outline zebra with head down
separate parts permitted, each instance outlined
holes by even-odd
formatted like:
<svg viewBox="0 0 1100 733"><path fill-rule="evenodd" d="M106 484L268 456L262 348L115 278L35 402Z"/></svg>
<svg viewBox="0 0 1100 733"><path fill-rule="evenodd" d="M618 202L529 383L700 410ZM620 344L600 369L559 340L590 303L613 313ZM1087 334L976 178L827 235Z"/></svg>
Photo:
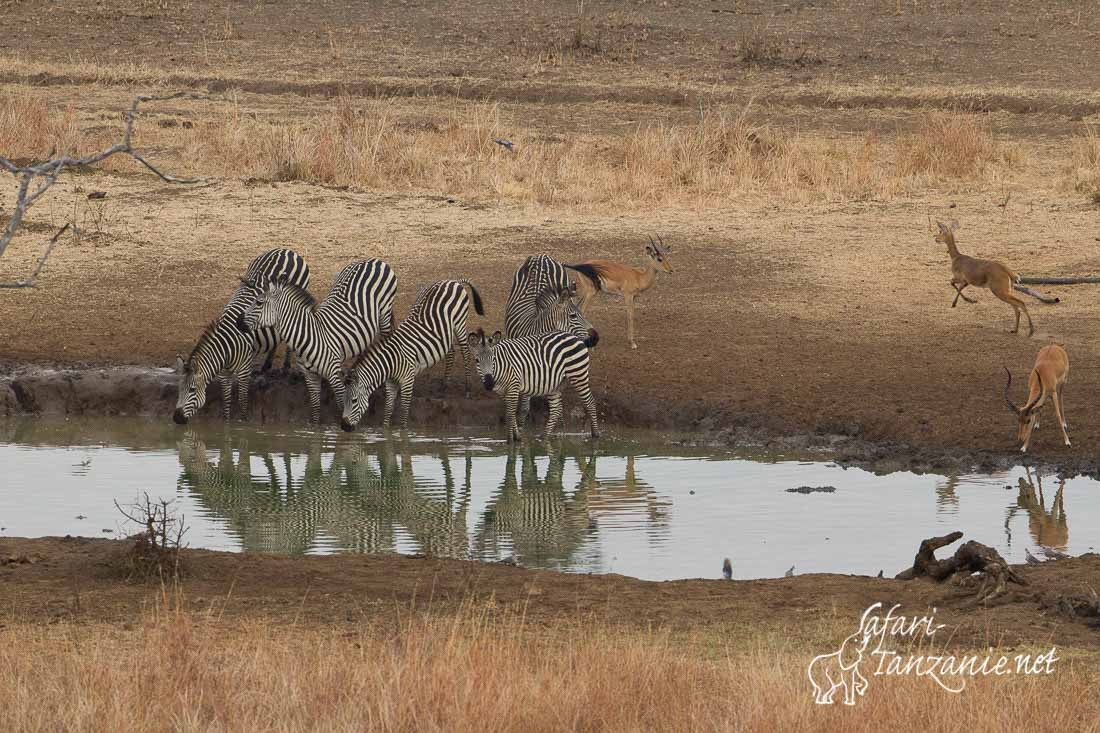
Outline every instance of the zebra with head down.
<svg viewBox="0 0 1100 733"><path fill-rule="evenodd" d="M268 368L279 342L273 329L260 329L253 333L243 332L237 325L238 320L263 286L275 277L307 287L310 276L309 269L302 257L290 249L273 249L260 255L251 262L241 283L225 307L220 317L206 328L188 357L177 355L176 370L179 376L177 404L172 419L179 424L185 424L205 405L207 386L220 376L224 419L230 420L233 388L237 387L241 418L246 417L248 410L248 395L255 354L267 353L264 369Z"/></svg>

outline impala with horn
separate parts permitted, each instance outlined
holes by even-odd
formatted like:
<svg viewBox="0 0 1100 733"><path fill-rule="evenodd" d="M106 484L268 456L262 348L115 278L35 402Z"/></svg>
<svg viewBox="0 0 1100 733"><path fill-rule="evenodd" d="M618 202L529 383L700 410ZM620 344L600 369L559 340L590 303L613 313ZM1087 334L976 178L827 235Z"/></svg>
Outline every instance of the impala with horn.
<svg viewBox="0 0 1100 733"><path fill-rule="evenodd" d="M1040 412L1048 398L1053 402L1056 416L1060 426L1065 446L1071 445L1067 432L1068 426L1065 419L1062 397L1069 370L1068 356L1063 346L1052 344L1042 348L1037 355L1034 367L1029 375L1029 395L1027 403L1021 408L1011 401L1010 392L1012 380L1011 372L1005 367L1008 378L1004 391L1005 401L1018 419L1018 439L1022 444L1020 450L1026 452L1033 432L1040 425Z"/></svg>
<svg viewBox="0 0 1100 733"><path fill-rule="evenodd" d="M674 271L669 260L669 249L659 235L656 242L650 237L650 244L645 247L647 261L642 268L610 260L590 260L566 267L578 273L581 277L576 277L582 313L586 311L589 300L599 291L623 296L627 310L628 339L633 350L638 348L635 339L635 314L634 301L636 297L653 286L658 272L662 271L670 274Z"/></svg>

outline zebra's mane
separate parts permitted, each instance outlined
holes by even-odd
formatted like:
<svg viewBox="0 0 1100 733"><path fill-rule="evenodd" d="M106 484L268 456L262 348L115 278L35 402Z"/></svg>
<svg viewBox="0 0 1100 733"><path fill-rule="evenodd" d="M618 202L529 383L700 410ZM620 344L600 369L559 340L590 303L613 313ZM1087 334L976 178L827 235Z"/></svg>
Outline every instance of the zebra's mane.
<svg viewBox="0 0 1100 733"><path fill-rule="evenodd" d="M289 293L296 297L312 310L316 310L318 304L316 298L307 290L298 285L288 281L281 279L276 281L285 286Z"/></svg>
<svg viewBox="0 0 1100 733"><path fill-rule="evenodd" d="M218 319L208 323L205 327L194 347L190 353L186 362L186 366L189 367L194 357L209 343L213 340L214 334L222 320Z"/></svg>

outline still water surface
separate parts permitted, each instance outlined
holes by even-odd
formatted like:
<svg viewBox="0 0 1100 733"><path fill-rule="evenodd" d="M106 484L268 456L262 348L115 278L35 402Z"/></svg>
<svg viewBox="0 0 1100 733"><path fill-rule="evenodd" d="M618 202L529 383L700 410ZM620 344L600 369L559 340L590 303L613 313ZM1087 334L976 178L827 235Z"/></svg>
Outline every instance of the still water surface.
<svg viewBox="0 0 1100 733"><path fill-rule="evenodd" d="M190 547L284 553L372 552L422 553L487 560L515 559L520 565L574 572L612 572L654 580L720 576L722 557L732 558L735 578L780 577L793 565L796 572L895 573L909 565L921 539L957 529L996 548L1012 562L1024 562L1025 548L1042 558L1044 547L1075 555L1092 550L1100 537L1100 485L1086 477L1063 481L1020 468L991 475L878 475L817 459L677 448L654 434L632 434L629 440L540 444L511 448L495 435L411 435L405 440L376 434L213 423L181 428L164 421L117 418L0 421L0 462L5 484L0 490L0 536L73 535L119 537L138 530L124 521L113 503L131 503L142 493L171 499L189 527L185 540ZM787 488L833 486L834 492L792 493Z"/></svg>

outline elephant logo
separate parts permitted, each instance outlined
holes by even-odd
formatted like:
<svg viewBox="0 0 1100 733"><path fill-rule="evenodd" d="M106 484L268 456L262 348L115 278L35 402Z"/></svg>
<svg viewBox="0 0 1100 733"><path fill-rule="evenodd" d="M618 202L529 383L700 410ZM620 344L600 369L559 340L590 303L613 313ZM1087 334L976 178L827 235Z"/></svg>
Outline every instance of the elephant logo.
<svg viewBox="0 0 1100 733"><path fill-rule="evenodd" d="M836 651L816 656L809 664L807 672L814 691L815 704L833 704L838 691L843 690L845 705L854 705L857 695L863 696L869 684L868 680L859 670L872 639L876 636L873 623L869 629L866 623L868 614L880 604L876 604L865 611L858 630L844 640Z"/></svg>

